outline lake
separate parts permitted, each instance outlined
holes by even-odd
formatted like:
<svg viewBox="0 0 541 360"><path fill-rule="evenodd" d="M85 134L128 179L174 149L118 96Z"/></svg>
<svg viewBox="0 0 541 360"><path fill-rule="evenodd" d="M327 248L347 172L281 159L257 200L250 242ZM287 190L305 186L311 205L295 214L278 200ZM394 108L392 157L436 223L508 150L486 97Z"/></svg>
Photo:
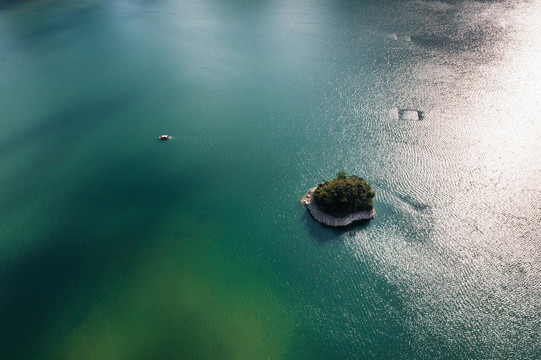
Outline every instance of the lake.
<svg viewBox="0 0 541 360"><path fill-rule="evenodd" d="M537 359L541 357L541 125L539 114L541 94L541 2L532 0L469 1L195 0L44 0L0 1L0 347L4 359ZM300 203L303 194L323 180L331 180L339 170L364 177L376 192L376 219L340 230L316 223ZM161 134L170 134L170 141L158 141Z"/></svg>

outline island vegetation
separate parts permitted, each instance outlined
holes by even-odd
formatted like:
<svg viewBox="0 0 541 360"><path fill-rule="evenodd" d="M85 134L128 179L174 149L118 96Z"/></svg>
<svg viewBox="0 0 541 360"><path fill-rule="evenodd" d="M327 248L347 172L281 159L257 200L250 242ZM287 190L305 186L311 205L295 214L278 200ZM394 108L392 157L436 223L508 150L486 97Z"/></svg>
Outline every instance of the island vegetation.
<svg viewBox="0 0 541 360"><path fill-rule="evenodd" d="M344 217L351 214L363 211L373 211L373 201L375 194L370 185L361 177L354 175L348 175L344 172L338 172L335 178L330 181L324 181L317 186L313 195L315 202L320 210L335 217Z"/></svg>

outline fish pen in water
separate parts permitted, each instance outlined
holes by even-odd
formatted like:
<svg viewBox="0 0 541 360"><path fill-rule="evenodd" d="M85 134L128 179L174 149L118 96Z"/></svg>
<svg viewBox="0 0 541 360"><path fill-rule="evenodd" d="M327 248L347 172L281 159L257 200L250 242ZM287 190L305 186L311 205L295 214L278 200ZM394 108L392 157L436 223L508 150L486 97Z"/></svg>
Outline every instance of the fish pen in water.
<svg viewBox="0 0 541 360"><path fill-rule="evenodd" d="M402 120L423 120L424 116L424 115L423 111L416 109L398 109L398 118Z"/></svg>

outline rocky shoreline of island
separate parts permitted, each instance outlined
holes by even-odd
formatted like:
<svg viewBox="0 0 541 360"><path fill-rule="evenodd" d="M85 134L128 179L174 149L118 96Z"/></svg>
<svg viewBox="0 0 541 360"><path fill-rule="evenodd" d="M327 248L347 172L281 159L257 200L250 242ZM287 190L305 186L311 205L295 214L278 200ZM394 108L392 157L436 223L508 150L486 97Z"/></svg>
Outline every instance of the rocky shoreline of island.
<svg viewBox="0 0 541 360"><path fill-rule="evenodd" d="M320 210L317 205L314 199L314 193L317 187L317 186L310 189L308 193L301 199L301 203L305 205L314 219L319 222L328 226L335 227L342 227L350 225L355 222L363 220L369 220L375 218L375 210L363 211L355 212L343 217L338 217L330 215Z"/></svg>

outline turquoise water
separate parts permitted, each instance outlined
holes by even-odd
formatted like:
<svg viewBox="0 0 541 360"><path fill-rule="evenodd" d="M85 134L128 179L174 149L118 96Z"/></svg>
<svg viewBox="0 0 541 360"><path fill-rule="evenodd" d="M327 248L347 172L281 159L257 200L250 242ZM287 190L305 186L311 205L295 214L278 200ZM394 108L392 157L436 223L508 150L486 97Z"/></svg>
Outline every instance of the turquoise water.
<svg viewBox="0 0 541 360"><path fill-rule="evenodd" d="M541 94L540 1L294 1L91 0L87 1L0 1L0 354L8 359L541 359L541 183L541 126L538 119ZM341 231L315 224L298 201L310 187L342 170L364 176L376 191L376 219ZM422 119L400 109L420 109ZM158 142L161 133L174 136L169 142Z"/></svg>

